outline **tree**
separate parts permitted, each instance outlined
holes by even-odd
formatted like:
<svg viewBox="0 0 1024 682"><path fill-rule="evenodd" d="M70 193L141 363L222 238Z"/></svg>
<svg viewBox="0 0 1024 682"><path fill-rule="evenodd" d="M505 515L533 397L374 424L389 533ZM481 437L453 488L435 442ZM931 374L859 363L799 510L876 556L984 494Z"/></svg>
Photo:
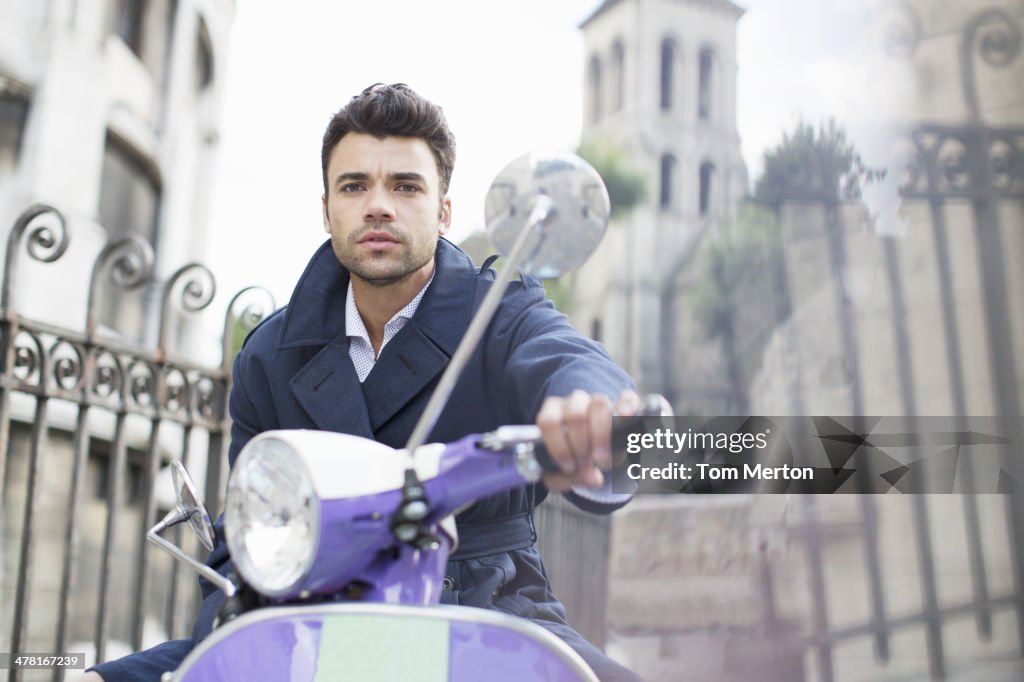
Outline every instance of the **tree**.
<svg viewBox="0 0 1024 682"><path fill-rule="evenodd" d="M704 269L694 295L694 316L704 340L716 340L720 345L727 370L732 409L742 415L749 404L746 386L749 374L770 338L770 330L784 323L792 312L781 228L777 217L780 206L789 201L812 201L826 204L860 200L863 186L884 177L884 172L867 167L841 127L832 119L816 128L802 120L791 133L784 134L781 143L764 154L764 171L756 183L753 201L744 206L701 246Z"/></svg>
<svg viewBox="0 0 1024 682"><path fill-rule="evenodd" d="M613 219L623 217L646 198L647 190L647 177L631 167L627 151L607 137L593 136L582 141L576 153L590 163L601 176L608 190L611 206L611 215Z"/></svg>
<svg viewBox="0 0 1024 682"><path fill-rule="evenodd" d="M694 293L694 316L704 340L716 340L721 344L731 397L730 407L737 414L746 414L749 404L739 347L760 351L767 338L758 343L749 342L750 329L743 330L742 318L750 319L750 310L762 310L756 317L764 316L763 305L770 302L772 326L779 324L788 314L788 299L782 294L786 290L781 232L774 213L754 203L743 205L734 218L724 223L719 231L701 245L704 270ZM745 306L748 314L742 315Z"/></svg>
<svg viewBox="0 0 1024 682"><path fill-rule="evenodd" d="M860 199L862 184L884 178L884 170L868 168L845 134L833 118L816 128L804 121L800 121L793 132L784 134L782 142L764 154L764 171L755 186L754 199L760 204L776 209L787 200L847 201Z"/></svg>

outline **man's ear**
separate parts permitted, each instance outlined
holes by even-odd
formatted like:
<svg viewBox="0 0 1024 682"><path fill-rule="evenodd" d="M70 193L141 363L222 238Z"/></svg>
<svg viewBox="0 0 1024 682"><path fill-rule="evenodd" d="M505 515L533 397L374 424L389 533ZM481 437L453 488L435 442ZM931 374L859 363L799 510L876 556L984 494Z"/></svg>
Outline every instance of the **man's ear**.
<svg viewBox="0 0 1024 682"><path fill-rule="evenodd" d="M330 234L330 222L328 213L328 209L326 195L325 193L321 198L322 204L322 216L324 229L326 233Z"/></svg>
<svg viewBox="0 0 1024 682"><path fill-rule="evenodd" d="M439 235L443 236L449 231L451 223L451 198L446 196L444 200L442 201L439 213Z"/></svg>

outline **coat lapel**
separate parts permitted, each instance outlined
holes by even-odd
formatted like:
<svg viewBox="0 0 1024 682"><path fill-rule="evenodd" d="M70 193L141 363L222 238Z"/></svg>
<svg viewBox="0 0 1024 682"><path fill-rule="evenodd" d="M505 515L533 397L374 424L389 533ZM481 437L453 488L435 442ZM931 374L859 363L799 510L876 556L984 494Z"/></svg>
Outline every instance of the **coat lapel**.
<svg viewBox="0 0 1024 682"><path fill-rule="evenodd" d="M390 419L437 377L441 374L448 363L450 356L434 343L411 319L406 325L387 345L362 386L362 390L369 415L370 427L375 431Z"/></svg>
<svg viewBox="0 0 1024 682"><path fill-rule="evenodd" d="M340 265L332 249L328 239L312 258L296 286L286 311L283 327L278 340L278 350L320 348L299 370L290 381L290 387L295 398L319 429L347 433L372 438L372 432L361 386L348 353L348 340L345 328L345 297L349 279L347 271Z"/></svg>
<svg viewBox="0 0 1024 682"><path fill-rule="evenodd" d="M445 369L468 325L473 308L476 273L470 258L443 238L437 246L435 277L413 317L385 347L373 369L363 384L363 391L369 412L371 428L376 431L398 413L436 379Z"/></svg>
<svg viewBox="0 0 1024 682"><path fill-rule="evenodd" d="M373 433L362 388L348 353L348 337L343 334L321 349L294 377L290 383L293 393L298 401L313 420L319 429L373 438Z"/></svg>
<svg viewBox="0 0 1024 682"><path fill-rule="evenodd" d="M287 317L277 347L323 346L296 374L290 383L293 394L318 428L369 437L407 405L442 373L466 329L474 306L476 271L470 259L454 245L441 238L437 247L435 277L412 319L385 347L365 382L360 384L348 353L348 341L344 321L344 303L349 274L338 263L327 241L314 257L296 287L286 312Z"/></svg>

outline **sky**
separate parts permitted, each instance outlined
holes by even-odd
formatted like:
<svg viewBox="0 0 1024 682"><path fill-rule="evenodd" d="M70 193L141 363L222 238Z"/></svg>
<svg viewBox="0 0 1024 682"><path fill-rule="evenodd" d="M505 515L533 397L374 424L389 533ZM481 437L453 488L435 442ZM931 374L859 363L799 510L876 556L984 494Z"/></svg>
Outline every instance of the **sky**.
<svg viewBox="0 0 1024 682"><path fill-rule="evenodd" d="M583 40L577 25L599 5L601 0L520 0L512 4L476 0L393 0L387 3L316 0L299 0L287 4L238 0L228 57L207 259L225 295L249 284L262 283L282 305L312 252L325 239L320 214L321 179L319 154L322 132L331 114L366 86L375 82L404 82L443 107L457 141L458 157L452 183L453 237L456 241L483 227L483 200L492 178L510 160L534 148L574 149L578 141L582 118ZM855 134L860 120L870 114L872 80L862 53L864 12L872 0L737 0L747 11L738 24L738 127L750 177L756 178L764 152L801 118L814 122L835 115Z"/></svg>

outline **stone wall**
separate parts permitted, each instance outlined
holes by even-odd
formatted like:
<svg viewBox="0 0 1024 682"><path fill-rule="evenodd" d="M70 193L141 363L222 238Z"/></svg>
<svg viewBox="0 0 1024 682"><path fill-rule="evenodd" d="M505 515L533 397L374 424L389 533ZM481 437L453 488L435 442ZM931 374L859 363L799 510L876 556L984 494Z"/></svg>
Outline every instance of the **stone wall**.
<svg viewBox="0 0 1024 682"><path fill-rule="evenodd" d="M615 516L609 589L609 652L650 681L738 682L748 680L821 680L812 650L794 644L796 637L814 632L811 557L801 529L806 520L805 499L797 496L649 496L637 501ZM854 495L814 496L819 523L828 625L833 632L865 626L872 618L866 545L867 535L860 498ZM923 613L920 555L914 535L915 514L910 496L872 496L878 515L877 533L886 617L893 621ZM933 495L926 499L940 608L964 606L972 601L970 558L963 512L964 498L957 495ZM888 679L913 679L929 673L922 624L894 629L891 640L892 658L887 664L874 657L873 638L864 632L837 643L832 653L837 681L854 682ZM977 635L973 611L966 608L943 620L946 663L951 670L974 661L1016 656L1020 646L1013 609L1006 607L993 611L992 637L987 641ZM981 540L990 596L1002 599L1014 593L1005 496L977 496L983 531Z"/></svg>

